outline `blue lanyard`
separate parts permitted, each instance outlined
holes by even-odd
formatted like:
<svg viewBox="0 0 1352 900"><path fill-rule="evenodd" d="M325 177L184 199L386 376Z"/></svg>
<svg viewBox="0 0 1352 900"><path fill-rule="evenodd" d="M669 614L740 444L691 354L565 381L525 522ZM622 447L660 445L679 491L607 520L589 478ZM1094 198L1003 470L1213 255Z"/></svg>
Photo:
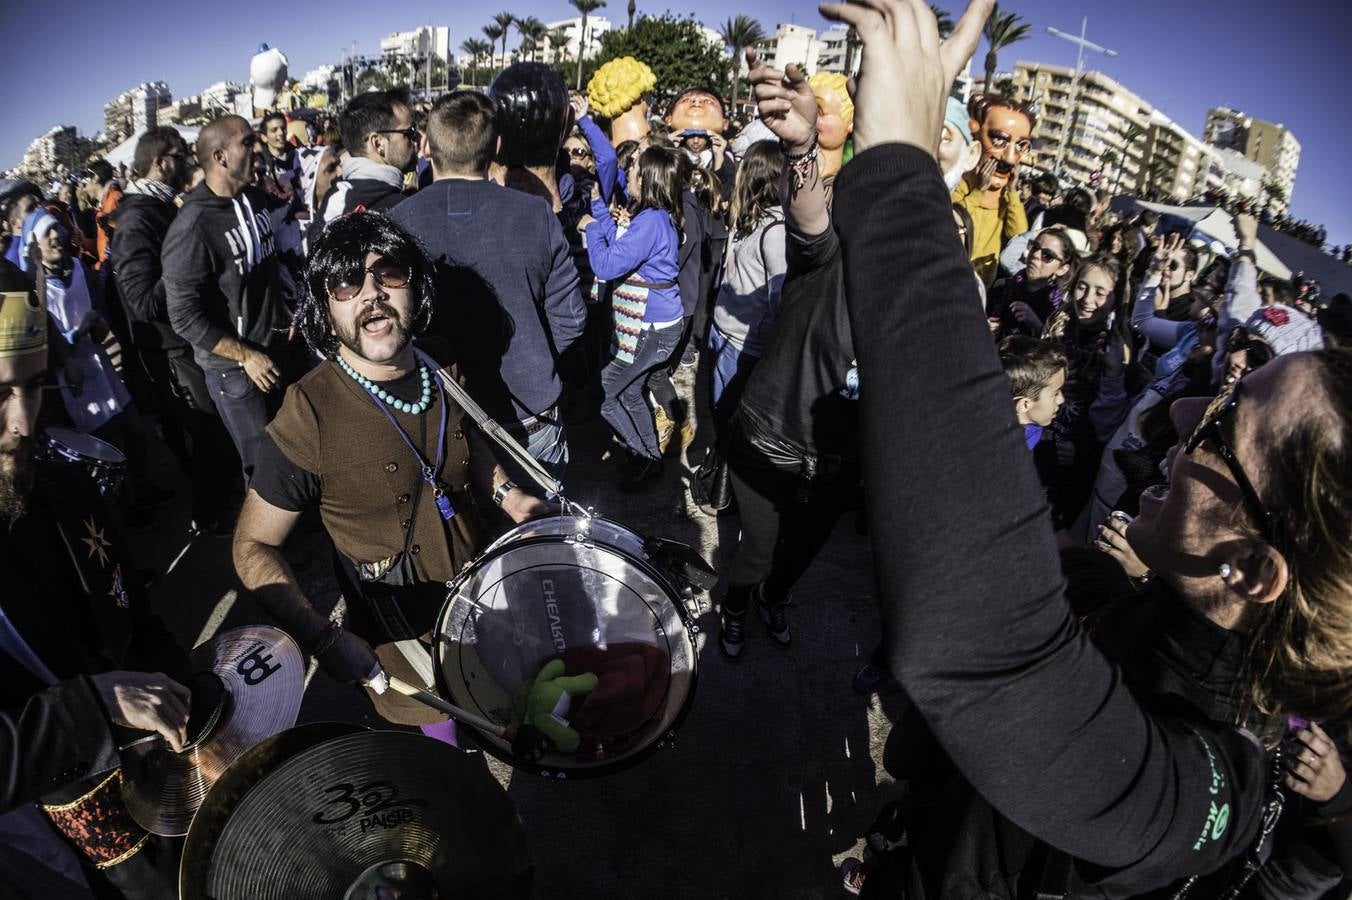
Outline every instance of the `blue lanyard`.
<svg viewBox="0 0 1352 900"><path fill-rule="evenodd" d="M385 415L404 441L419 463L422 478L432 489L435 502L439 513L444 521L448 521L456 514L446 494L437 483L437 478L443 466L448 409L444 388L439 379L436 379L441 408L437 444L437 454L435 464L429 465L425 458L385 404L369 388L367 392L375 404ZM421 365L428 365L427 359L419 352L415 351Z"/></svg>

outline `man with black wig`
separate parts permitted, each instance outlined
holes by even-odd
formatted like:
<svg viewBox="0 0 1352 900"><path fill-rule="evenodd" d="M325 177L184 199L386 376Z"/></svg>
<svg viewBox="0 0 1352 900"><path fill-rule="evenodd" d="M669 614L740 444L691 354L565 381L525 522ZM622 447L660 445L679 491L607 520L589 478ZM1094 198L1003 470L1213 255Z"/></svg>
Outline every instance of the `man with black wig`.
<svg viewBox="0 0 1352 900"><path fill-rule="evenodd" d="M435 375L451 361L448 346L433 339L412 341L427 328L435 290L431 263L413 238L381 214L361 211L331 222L312 248L297 325L310 347L326 359L288 390L282 408L267 429L254 478L234 535L234 561L240 579L262 604L338 681L360 682L372 674L377 658L385 671L409 681L427 683L413 662L419 641L426 643L448 581L476 556L483 542L479 506L493 501L518 523L549 508L511 484L470 420ZM304 510L316 508L337 550L337 571L350 619L345 629L312 607L280 549ZM404 724L429 725L445 718L393 692L371 696L385 719Z"/></svg>

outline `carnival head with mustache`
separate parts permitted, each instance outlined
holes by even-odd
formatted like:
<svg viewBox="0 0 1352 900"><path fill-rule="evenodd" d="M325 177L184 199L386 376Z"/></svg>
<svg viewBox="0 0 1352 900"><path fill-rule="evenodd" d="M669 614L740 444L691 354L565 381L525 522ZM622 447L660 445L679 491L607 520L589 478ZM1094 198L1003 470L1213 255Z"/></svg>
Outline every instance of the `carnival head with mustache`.
<svg viewBox="0 0 1352 900"><path fill-rule="evenodd" d="M41 401L41 387L47 368L47 324L45 314L19 270L0 260L0 430L0 527L7 527L25 513L34 478L33 454L35 425Z"/></svg>
<svg viewBox="0 0 1352 900"><path fill-rule="evenodd" d="M1036 125L1036 114L1025 104L1002 95L986 93L975 96L969 101L968 110L970 115L969 126L971 133L981 144L983 154L977 170L989 160L994 162L994 170L987 190L998 193L1005 188L1031 145L1030 136Z"/></svg>
<svg viewBox="0 0 1352 900"><path fill-rule="evenodd" d="M311 349L332 359L342 348L372 363L387 363L402 352L411 340L423 332L431 318L431 301L435 293L431 264L416 240L380 213L357 212L328 224L312 246L304 280L306 289L297 317L297 327Z"/></svg>

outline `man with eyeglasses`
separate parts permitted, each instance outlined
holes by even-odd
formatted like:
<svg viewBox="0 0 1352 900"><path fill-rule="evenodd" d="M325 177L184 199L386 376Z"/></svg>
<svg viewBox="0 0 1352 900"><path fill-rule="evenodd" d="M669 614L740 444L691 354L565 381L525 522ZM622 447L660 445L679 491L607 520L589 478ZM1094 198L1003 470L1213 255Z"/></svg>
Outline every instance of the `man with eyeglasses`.
<svg viewBox="0 0 1352 900"><path fill-rule="evenodd" d="M387 211L404 199L404 176L417 167L420 134L414 123L413 110L406 90L398 89L359 95L347 104L338 122L343 143L348 155L342 162L341 173L317 206L321 223L328 223L344 215L360 210Z"/></svg>
<svg viewBox="0 0 1352 900"><path fill-rule="evenodd" d="M219 118L202 129L196 144L197 157L204 174L203 182L183 196L182 208L169 227L161 253L166 309L173 332L193 347L194 358L204 372L209 396L239 452L246 483L251 475L263 431L284 390L281 366L290 322L270 213L273 200L253 184L260 140L247 121L238 115Z"/></svg>
<svg viewBox="0 0 1352 900"><path fill-rule="evenodd" d="M115 225L108 253L109 265L130 322L132 342L156 391L166 440L187 473L193 490L192 516L195 529L225 532L234 524L223 514L230 484L220 474L237 466L228 436L213 405L202 368L195 362L191 345L173 331L168 314L161 253L167 233L179 210L175 200L182 191L193 163L189 149L177 129L163 125L146 131L137 142L132 165L133 178L114 217Z"/></svg>
<svg viewBox="0 0 1352 900"><path fill-rule="evenodd" d="M1000 252L1005 242L1028 231L1028 218L1017 190L1017 173L1023 157L1031 147L1030 136L1036 124L1036 115L1022 103L997 94L980 94L969 102L969 130L982 146L982 156L975 169L967 173L952 194L953 202L963 206L972 217L974 229L970 257L977 273L988 288L993 283L998 272Z"/></svg>

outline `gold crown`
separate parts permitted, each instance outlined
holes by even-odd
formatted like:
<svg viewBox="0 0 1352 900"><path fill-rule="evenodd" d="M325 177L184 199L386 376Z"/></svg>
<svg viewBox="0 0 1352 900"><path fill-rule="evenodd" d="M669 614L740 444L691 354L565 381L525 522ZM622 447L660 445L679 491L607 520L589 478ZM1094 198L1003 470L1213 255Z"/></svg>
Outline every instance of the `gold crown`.
<svg viewBox="0 0 1352 900"><path fill-rule="evenodd" d="M35 295L30 292L1 292L0 297L0 358L18 357L45 351L47 344L47 331L45 311L37 304Z"/></svg>

